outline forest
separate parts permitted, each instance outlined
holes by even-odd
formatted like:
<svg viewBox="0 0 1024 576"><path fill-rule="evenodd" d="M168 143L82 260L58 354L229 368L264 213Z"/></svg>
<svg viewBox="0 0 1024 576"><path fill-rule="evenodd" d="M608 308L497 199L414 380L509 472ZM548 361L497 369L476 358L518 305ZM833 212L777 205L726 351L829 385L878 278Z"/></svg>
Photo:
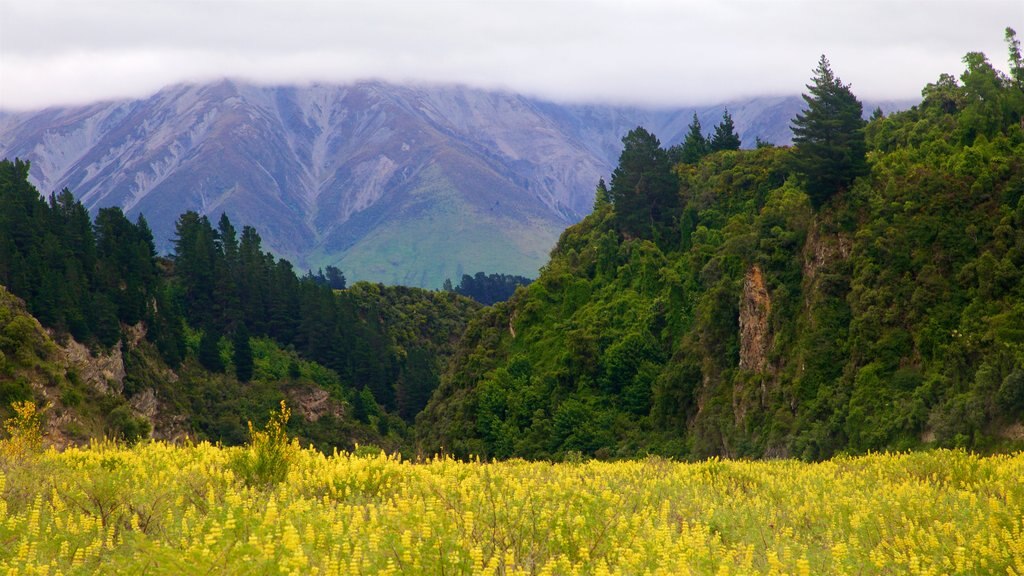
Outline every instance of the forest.
<svg viewBox="0 0 1024 576"><path fill-rule="evenodd" d="M596 188L593 213L564 232L536 281L501 274L466 276L438 291L347 282L339 269L303 273L263 249L257 229L187 211L178 218L173 253L158 256L146 218L130 221L119 208L102 208L93 219L68 189L44 198L29 182L26 162L0 161L0 283L7 288L0 362L0 411L20 399L52 403L52 414L93 412L102 426L69 434L76 443L102 433L130 440L166 433L166 422L141 413L132 398L151 393L188 436L231 444L245 443L247 425L287 398L293 403L319 389L336 404L328 413L292 419L291 432L324 451L370 441L402 453L561 460L582 457L617 459L653 454L682 459L712 456L828 458L837 454L941 446L997 452L1024 443L1024 67L1016 37L1008 28L1009 74L1000 72L980 53L967 54L960 77L945 74L922 90L922 103L902 113L865 115L860 102L822 55L807 88L806 109L793 120L794 146L741 150L728 112L708 136L695 119L684 142L667 148L641 126L625 135L618 168ZM98 354L121 354L125 373L113 392L98 392L46 351L48 337L58 345L74 340ZM25 313L49 329L37 335Z"/></svg>
<svg viewBox="0 0 1024 576"><path fill-rule="evenodd" d="M386 437L393 426L401 431L425 405L438 380L443 360L477 304L454 293L358 283L345 289L344 275L335 268L299 275L288 261L263 251L258 231L246 225L239 234L226 214L213 226L207 217L188 211L177 220L174 253L158 257L144 216L131 223L118 208L101 209L94 220L67 189L44 200L28 180L28 164L17 160L0 163L0 283L25 302L26 310L50 330L58 342L71 338L99 353L121 350L125 363L124 400L149 388L188 417L191 434L234 445L246 441L246 420L261 417L282 398L282 388L305 380L330 391L350 419L376 427L375 439ZM322 447L352 446L350 425L326 419L304 435ZM15 362L8 362L0 390L3 405L33 397L28 376L14 377ZM124 346L134 326L143 326L146 346ZM115 427L106 430L116 436L139 436L137 426ZM44 380L67 379L65 374L50 374ZM253 373L261 362L263 373Z"/></svg>
<svg viewBox="0 0 1024 576"><path fill-rule="evenodd" d="M712 456L828 458L836 454L942 446L998 451L1021 445L1024 416L1024 336L1021 331L1024 289L1024 69L1014 31L1007 30L1010 74L996 70L982 53L967 54L960 78L945 74L924 88L919 106L885 117L877 111L864 122L860 103L822 56L806 95L807 109L793 121L795 146L709 152L680 161L641 127L629 133L609 187L599 183L593 215L564 233L539 278L508 301L486 309L471 322L438 392L416 422L423 446L499 458L632 457L651 453L683 459Z"/></svg>

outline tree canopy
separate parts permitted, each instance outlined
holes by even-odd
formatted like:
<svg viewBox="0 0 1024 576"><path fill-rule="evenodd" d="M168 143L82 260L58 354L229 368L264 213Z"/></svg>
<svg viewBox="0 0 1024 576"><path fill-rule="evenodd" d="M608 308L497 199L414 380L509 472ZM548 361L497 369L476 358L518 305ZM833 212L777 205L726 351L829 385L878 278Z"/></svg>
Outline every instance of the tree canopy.
<svg viewBox="0 0 1024 576"><path fill-rule="evenodd" d="M613 171L609 193L621 231L634 236L656 238L664 233L677 216L679 204L677 179L672 170L668 154L661 146L656 136L641 127L636 127L623 138L624 149L620 156L618 167Z"/></svg>
<svg viewBox="0 0 1024 576"><path fill-rule="evenodd" d="M709 148L710 152L714 152L726 150L739 150L741 143L740 136L736 133L733 119L726 108L723 112L722 121L716 127L709 143Z"/></svg>
<svg viewBox="0 0 1024 576"><path fill-rule="evenodd" d="M700 159L708 154L710 150L710 144L708 140L702 132L702 126L695 111L692 120L688 127L688 131L682 143L672 147L670 152L672 161L688 164L696 164Z"/></svg>
<svg viewBox="0 0 1024 576"><path fill-rule="evenodd" d="M866 152L862 103L831 69L828 59L822 54L808 89L810 93L802 95L807 107L792 120L793 142L796 147L793 158L795 170L803 176L807 192L814 207L819 207L840 190L848 188L855 178L867 173Z"/></svg>

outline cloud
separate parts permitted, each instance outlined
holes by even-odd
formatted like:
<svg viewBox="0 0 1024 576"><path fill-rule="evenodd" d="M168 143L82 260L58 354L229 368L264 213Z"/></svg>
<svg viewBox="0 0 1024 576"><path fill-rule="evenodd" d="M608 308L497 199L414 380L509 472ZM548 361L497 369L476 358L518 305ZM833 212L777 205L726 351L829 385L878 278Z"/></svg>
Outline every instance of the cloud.
<svg viewBox="0 0 1024 576"><path fill-rule="evenodd" d="M958 73L963 53L983 50L997 66L1004 65L1003 27L1023 24L1019 0L772 1L762 0L607 1L477 0L471 1L185 0L135 1L127 0L0 0L0 109L24 109L110 98L144 96L168 84L230 77L268 83L343 82L372 78L394 81L460 83L487 88L504 88L559 100L616 102L659 105L700 103L760 94L800 92L820 55L826 52L838 74L863 98L912 97L942 72Z"/></svg>

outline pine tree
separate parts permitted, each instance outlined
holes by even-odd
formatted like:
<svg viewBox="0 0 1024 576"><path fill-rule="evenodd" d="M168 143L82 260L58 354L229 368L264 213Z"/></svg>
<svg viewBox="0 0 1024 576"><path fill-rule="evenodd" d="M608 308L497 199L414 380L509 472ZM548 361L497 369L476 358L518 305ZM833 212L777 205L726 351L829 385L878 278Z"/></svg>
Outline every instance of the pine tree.
<svg viewBox="0 0 1024 576"><path fill-rule="evenodd" d="M233 361L235 368L235 373L238 380L242 382L247 382L252 378L254 367L253 355L249 337L249 332L244 322L240 322L235 329L232 340L233 344Z"/></svg>
<svg viewBox="0 0 1024 576"><path fill-rule="evenodd" d="M205 329L200 340L197 358L204 367L212 372L224 372L224 367L223 362L220 356L219 345L220 335L211 329Z"/></svg>
<svg viewBox="0 0 1024 576"><path fill-rule="evenodd" d="M692 121L688 128L690 128L683 142L679 148L678 156L678 160L687 164L695 164L702 158L708 154L710 145L707 139L703 134L701 125L696 113L694 112Z"/></svg>
<svg viewBox="0 0 1024 576"><path fill-rule="evenodd" d="M741 143L740 136L736 133L733 121L727 109L723 112L722 122L715 127L714 135L712 137L709 144L709 148L711 152L727 150L739 150Z"/></svg>
<svg viewBox="0 0 1024 576"><path fill-rule="evenodd" d="M635 236L658 239L675 218L679 209L678 183L667 154L656 137L641 127L637 127L623 138L624 149L620 156L618 166L612 174L609 196L615 208L616 219L620 230Z"/></svg>
<svg viewBox="0 0 1024 576"><path fill-rule="evenodd" d="M610 205L610 197L608 188L603 177L601 177L596 187L593 207L593 211L595 212L604 207Z"/></svg>
<svg viewBox="0 0 1024 576"><path fill-rule="evenodd" d="M328 265L325 270L328 286L333 290L345 290L347 284L346 279L342 271L334 265Z"/></svg>
<svg viewBox="0 0 1024 576"><path fill-rule="evenodd" d="M862 104L832 71L828 59L822 55L811 84L807 85L810 94L802 94L808 108L800 113L792 122L793 141L796 148L793 156L795 170L804 176L806 190L814 206L819 207L840 190L847 188L855 178L867 173L866 150Z"/></svg>

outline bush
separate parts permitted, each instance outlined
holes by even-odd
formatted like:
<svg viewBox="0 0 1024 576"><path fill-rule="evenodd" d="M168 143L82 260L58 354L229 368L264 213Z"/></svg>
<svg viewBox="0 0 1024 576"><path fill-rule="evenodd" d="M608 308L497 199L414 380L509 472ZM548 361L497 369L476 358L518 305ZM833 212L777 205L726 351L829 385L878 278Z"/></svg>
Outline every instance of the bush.
<svg viewBox="0 0 1024 576"><path fill-rule="evenodd" d="M122 404L111 411L108 416L108 431L113 438L122 439L130 443L143 439L149 436L151 429L149 422L144 418L135 416L127 405Z"/></svg>
<svg viewBox="0 0 1024 576"><path fill-rule="evenodd" d="M3 427L8 437L0 442L0 453L6 458L19 458L39 451L42 446L42 435L43 417L46 407L39 409L32 401L17 401L10 405L16 415L4 421Z"/></svg>
<svg viewBox="0 0 1024 576"><path fill-rule="evenodd" d="M290 411L282 399L279 411L272 411L266 427L262 430L256 430L251 421L248 422L250 441L232 461L232 468L248 486L268 487L283 481L287 475L290 463L298 447L297 441L290 440L286 431L286 426L290 416Z"/></svg>

